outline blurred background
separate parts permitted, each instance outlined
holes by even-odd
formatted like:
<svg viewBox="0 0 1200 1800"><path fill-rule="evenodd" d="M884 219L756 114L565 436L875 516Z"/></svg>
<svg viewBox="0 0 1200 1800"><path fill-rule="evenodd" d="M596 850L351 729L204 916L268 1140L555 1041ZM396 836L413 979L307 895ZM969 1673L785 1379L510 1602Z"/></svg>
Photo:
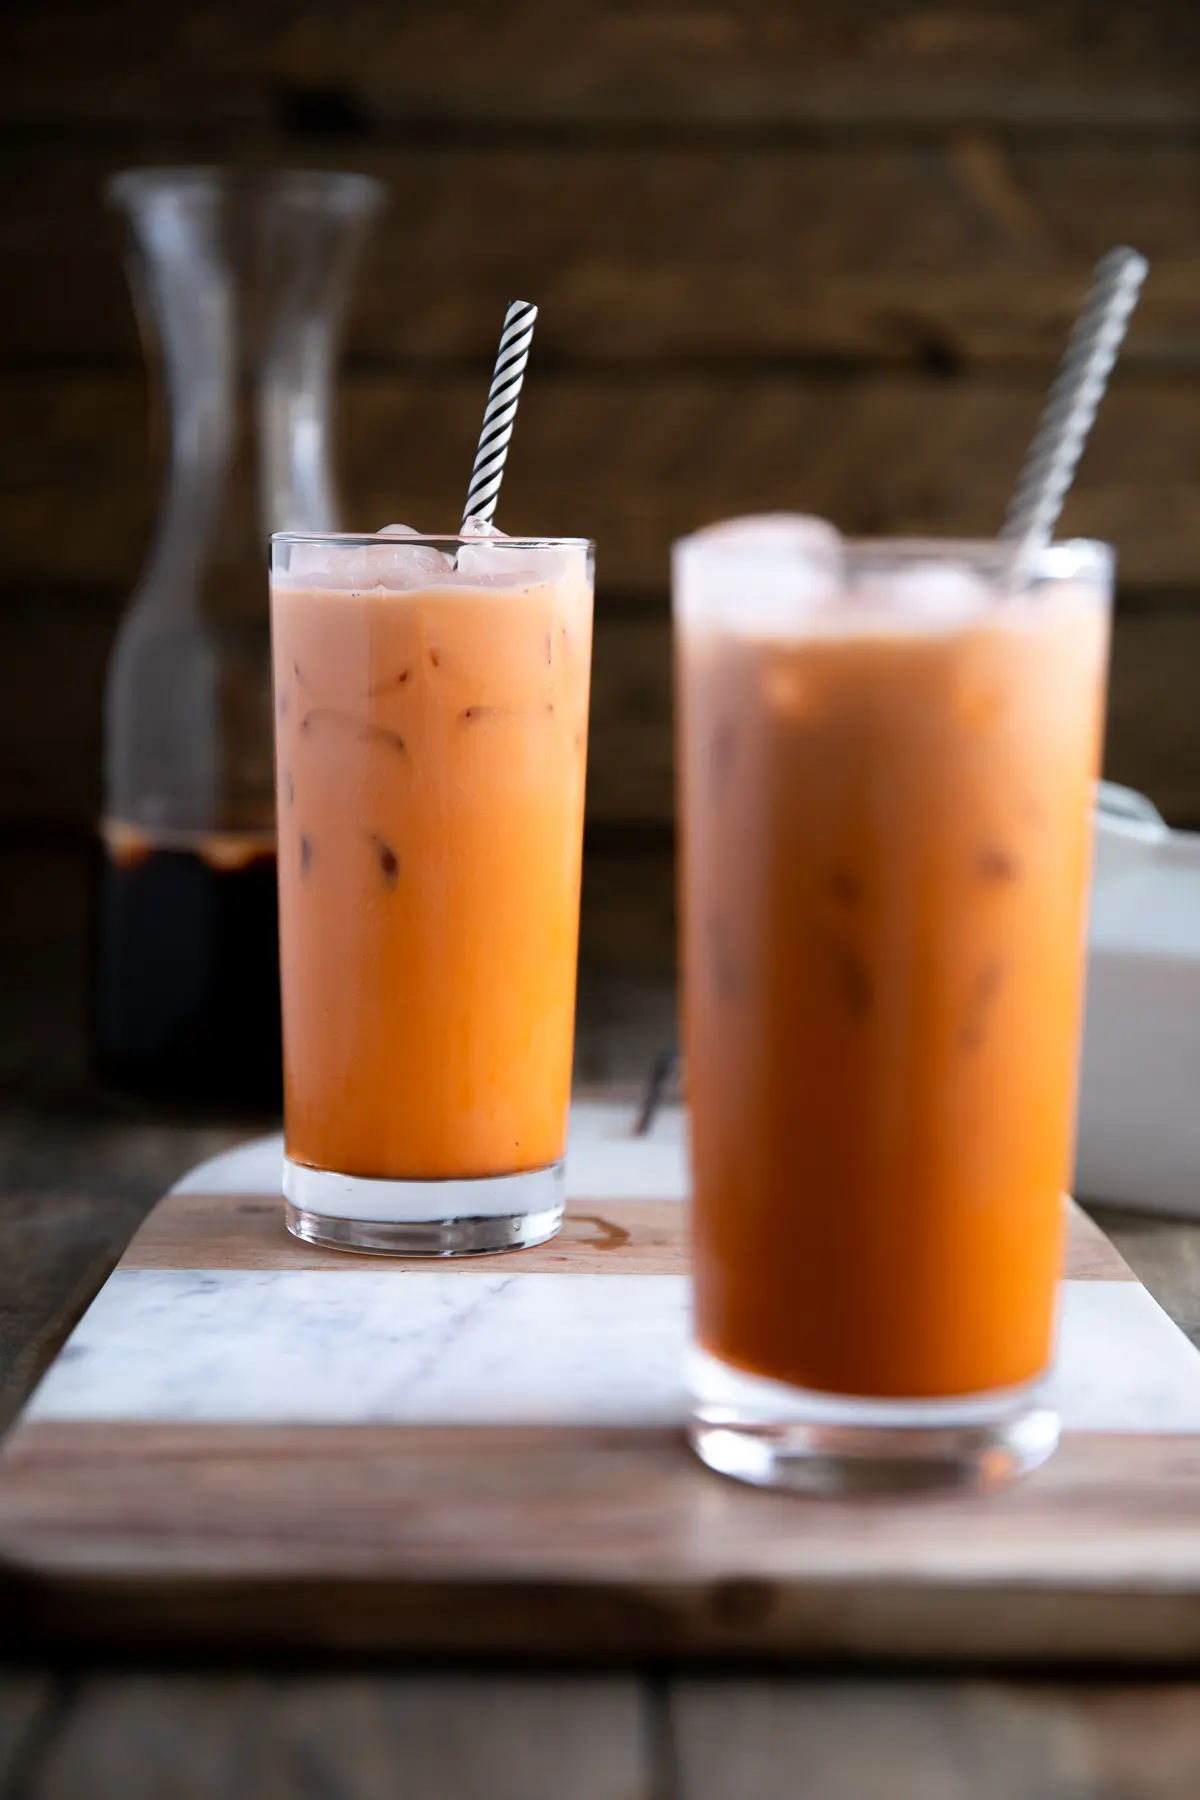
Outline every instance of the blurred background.
<svg viewBox="0 0 1200 1800"><path fill-rule="evenodd" d="M216 0L210 4L24 2L4 11L0 331L0 1065L9 1085L69 1079L84 1066L91 852L100 805L101 702L106 655L142 562L160 495L143 359L102 182L113 170L142 164L211 163L364 170L388 184L354 287L338 390L338 465L347 525L455 529L503 309L517 295L538 301L542 315L498 519L509 532L590 533L600 545L583 929L584 991L603 1073L605 1028L636 991L649 1043L670 1030L673 832L668 547L676 535L722 514L782 508L820 513L850 533L993 533L1094 258L1115 241L1133 242L1153 265L1139 313L1064 519L1064 531L1114 540L1121 560L1106 773L1147 792L1174 824L1200 826L1200 20L1192 0L930 0L926 5L874 0L437 0Z"/></svg>

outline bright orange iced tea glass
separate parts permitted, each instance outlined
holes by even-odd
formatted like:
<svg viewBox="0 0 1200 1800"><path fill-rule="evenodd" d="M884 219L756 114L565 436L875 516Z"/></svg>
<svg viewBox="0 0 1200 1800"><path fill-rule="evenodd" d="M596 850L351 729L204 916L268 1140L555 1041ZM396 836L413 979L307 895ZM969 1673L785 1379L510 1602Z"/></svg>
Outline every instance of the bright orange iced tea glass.
<svg viewBox="0 0 1200 1800"><path fill-rule="evenodd" d="M572 1060L592 615L592 547L583 540L282 536L271 540L285 1092L285 1196L290 1230L311 1241L408 1254L478 1253L542 1241L559 1225Z"/></svg>
<svg viewBox="0 0 1200 1800"><path fill-rule="evenodd" d="M1059 1425L1046 1396L1076 1103L1093 799L1102 730L1113 558L1099 543L1056 544L1014 571L1012 547L991 543L843 543L818 521L770 520L718 526L676 546L675 577L682 816L686 1060L694 1163L695 1332L692 1440L708 1464L749 1481L816 1488L995 1480L1034 1465L1054 1450Z"/></svg>

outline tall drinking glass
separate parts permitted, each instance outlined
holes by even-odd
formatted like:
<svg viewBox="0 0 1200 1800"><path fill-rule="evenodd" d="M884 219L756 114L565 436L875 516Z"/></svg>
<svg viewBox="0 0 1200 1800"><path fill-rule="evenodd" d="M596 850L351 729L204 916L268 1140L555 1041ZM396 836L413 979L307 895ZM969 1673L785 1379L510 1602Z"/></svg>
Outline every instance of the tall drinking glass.
<svg viewBox="0 0 1200 1800"><path fill-rule="evenodd" d="M276 534L271 547L284 1049L287 1225L300 1238L348 1248L422 1255L472 1254L540 1242L554 1233L562 1215L564 1154L572 1062L592 613L592 546L585 541Z"/></svg>
<svg viewBox="0 0 1200 1800"><path fill-rule="evenodd" d="M896 1485L987 1484L1035 1466L1055 1449L1059 1424L1042 1386L1050 1364L1080 1050L1091 808L1101 742L1113 560L1104 544L1058 543L1015 568L1012 546L991 542L844 542L815 520L719 526L677 544L674 565L682 790L685 1040L694 1160L695 1343L692 1372L691 1441L709 1466L751 1482L835 1491Z"/></svg>

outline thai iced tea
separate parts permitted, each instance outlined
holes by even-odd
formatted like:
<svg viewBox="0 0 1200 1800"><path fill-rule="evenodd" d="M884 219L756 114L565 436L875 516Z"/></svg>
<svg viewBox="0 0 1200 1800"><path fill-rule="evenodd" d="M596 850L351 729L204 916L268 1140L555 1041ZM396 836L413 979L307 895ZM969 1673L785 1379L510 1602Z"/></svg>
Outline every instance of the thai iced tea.
<svg viewBox="0 0 1200 1800"><path fill-rule="evenodd" d="M571 1076L591 636L591 561L586 545L479 544L467 555L383 539L338 551L321 546L293 556L273 582L272 614L276 695L286 1148L289 1164L380 1182L478 1181L547 1169L563 1156Z"/></svg>
<svg viewBox="0 0 1200 1800"><path fill-rule="evenodd" d="M1010 553L999 546L842 546L814 520L716 528L677 549L678 692L680 703L687 1074L693 1133L696 1332L701 1350L725 1368L818 1394L915 1401L1022 1388L1050 1363L1065 1188L1070 1176L1081 1016L1091 803L1099 759L1107 652L1109 560L1102 546L1059 546L1013 589Z"/></svg>

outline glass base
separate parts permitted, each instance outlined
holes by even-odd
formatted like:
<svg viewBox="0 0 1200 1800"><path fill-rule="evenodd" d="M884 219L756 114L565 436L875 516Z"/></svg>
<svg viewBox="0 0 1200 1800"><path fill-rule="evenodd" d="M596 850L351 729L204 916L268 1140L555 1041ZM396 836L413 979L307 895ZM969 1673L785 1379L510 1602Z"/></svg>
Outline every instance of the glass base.
<svg viewBox="0 0 1200 1800"><path fill-rule="evenodd" d="M691 1401L688 1435L694 1451L710 1469L746 1483L822 1495L887 1494L941 1490L990 1490L1030 1472L1051 1457L1059 1441L1059 1417L1043 1400L1043 1383L947 1400L891 1401L858 1399L808 1392L741 1372L697 1350L689 1362Z"/></svg>
<svg viewBox="0 0 1200 1800"><path fill-rule="evenodd" d="M316 1170L285 1158L283 1185L286 1226L292 1234L303 1241L341 1250L412 1257L446 1257L488 1254L540 1244L554 1235L562 1221L565 1196L565 1165L561 1161L539 1170L498 1177L418 1181L368 1179Z"/></svg>

